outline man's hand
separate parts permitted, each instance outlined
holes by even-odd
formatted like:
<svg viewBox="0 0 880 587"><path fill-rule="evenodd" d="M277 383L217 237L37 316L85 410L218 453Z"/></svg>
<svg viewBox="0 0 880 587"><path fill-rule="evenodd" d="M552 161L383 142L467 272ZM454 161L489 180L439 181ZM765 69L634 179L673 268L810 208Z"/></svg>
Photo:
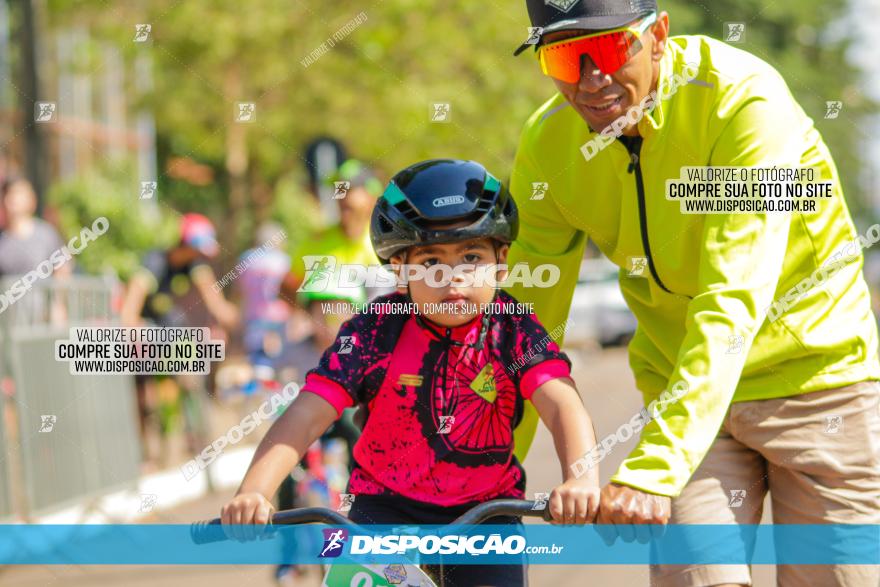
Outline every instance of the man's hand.
<svg viewBox="0 0 880 587"><path fill-rule="evenodd" d="M551 493L548 503L549 510L554 524L582 524L591 523L595 520L599 504L599 487L581 479L571 479L556 487Z"/></svg>
<svg viewBox="0 0 880 587"><path fill-rule="evenodd" d="M663 532L663 526L668 523L671 513L671 498L664 496L647 493L627 486L610 483L601 490L599 510L596 522L598 530L607 544L612 545L618 534L626 543L636 539L643 544L652 538L659 537Z"/></svg>

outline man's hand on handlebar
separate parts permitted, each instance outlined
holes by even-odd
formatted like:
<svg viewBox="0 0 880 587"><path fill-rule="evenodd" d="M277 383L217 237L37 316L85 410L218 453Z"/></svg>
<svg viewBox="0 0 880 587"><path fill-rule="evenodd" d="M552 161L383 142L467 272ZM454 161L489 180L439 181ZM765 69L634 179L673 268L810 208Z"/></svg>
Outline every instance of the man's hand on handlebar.
<svg viewBox="0 0 880 587"><path fill-rule="evenodd" d="M580 524L593 523L596 517L600 502L600 488L586 479L576 479L572 478L557 487L551 493L548 505L553 524Z"/></svg>
<svg viewBox="0 0 880 587"><path fill-rule="evenodd" d="M242 541L253 540L263 532L254 526L263 526L262 531L270 521L274 512L274 506L265 496L256 492L238 494L221 508L221 517L224 533L231 539Z"/></svg>
<svg viewBox="0 0 880 587"><path fill-rule="evenodd" d="M611 545L619 535L626 542L638 541L644 543L662 534L671 514L671 497L648 493L627 486L610 483L602 489L599 512L597 518L597 528L607 544Z"/></svg>

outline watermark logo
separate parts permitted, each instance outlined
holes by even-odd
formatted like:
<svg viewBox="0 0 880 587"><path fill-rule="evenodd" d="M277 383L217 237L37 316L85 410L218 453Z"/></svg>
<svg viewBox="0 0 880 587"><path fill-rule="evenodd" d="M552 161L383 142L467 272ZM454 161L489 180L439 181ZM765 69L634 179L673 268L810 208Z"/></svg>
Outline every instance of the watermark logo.
<svg viewBox="0 0 880 587"><path fill-rule="evenodd" d="M440 422L437 430L438 434L448 434L452 431L452 427L455 421L455 416L449 415L440 415L439 418Z"/></svg>
<svg viewBox="0 0 880 587"><path fill-rule="evenodd" d="M341 27L299 62L305 68L309 67L326 54L339 42L343 40L368 19L366 12L361 12Z"/></svg>
<svg viewBox="0 0 880 587"><path fill-rule="evenodd" d="M56 119L56 114L57 106L55 102L36 102L34 108L34 120L38 123L45 123L54 122Z"/></svg>
<svg viewBox="0 0 880 587"><path fill-rule="evenodd" d="M405 566L401 564L392 564L385 567L383 573L386 579L390 584L395 585L401 584L407 579L407 572Z"/></svg>
<svg viewBox="0 0 880 587"><path fill-rule="evenodd" d="M339 528L334 529L322 529L324 540L322 549L319 554L319 558L335 558L340 556L344 549L344 545L348 539L349 534L347 529Z"/></svg>
<svg viewBox="0 0 880 587"><path fill-rule="evenodd" d="M355 335L344 335L339 337L339 348L336 354L350 354L354 348L357 342Z"/></svg>
<svg viewBox="0 0 880 587"><path fill-rule="evenodd" d="M48 433L53 431L55 423L57 422L57 415L41 415L41 421L40 426L38 430L39 433Z"/></svg>
<svg viewBox="0 0 880 587"><path fill-rule="evenodd" d="M157 502L158 497L154 494L143 494L141 497L141 503L137 513L150 513L153 509Z"/></svg>
<svg viewBox="0 0 880 587"><path fill-rule="evenodd" d="M546 509L550 497L550 493L543 492L539 492L534 494L534 503L531 509L537 511Z"/></svg>
<svg viewBox="0 0 880 587"><path fill-rule="evenodd" d="M256 113L255 103L251 102L245 102L241 103L236 103L235 122L250 123L255 121Z"/></svg>
<svg viewBox="0 0 880 587"><path fill-rule="evenodd" d="M70 327L68 338L55 340L55 360L69 363L70 374L89 374L100 375L133 374L149 375L160 374L208 374L212 361L223 361L225 356L225 341L210 339L210 327Z"/></svg>
<svg viewBox="0 0 880 587"><path fill-rule="evenodd" d="M730 508L738 508L742 506L745 500L747 494L746 490L742 489L731 489L730 492L729 504L728 504Z"/></svg>
<svg viewBox="0 0 880 587"><path fill-rule="evenodd" d="M387 265L337 264L335 257L326 255L315 256L306 255L302 257L306 272L303 282L296 291L314 293L328 291L357 293L360 287L372 288L405 287L412 281L424 281L428 286L437 288L445 287L455 280L458 287L480 287L488 285L494 287L507 287L514 286L548 288L558 284L561 272L557 265L546 263L533 268L523 261L511 267L506 264L462 264L454 267L444 264L436 264L429 267L419 264ZM502 272L508 272L504 278L500 278Z"/></svg>
<svg viewBox="0 0 880 587"><path fill-rule="evenodd" d="M843 105L842 101L826 101L826 111L824 117L826 119L837 119L842 109Z"/></svg>
<svg viewBox="0 0 880 587"><path fill-rule="evenodd" d="M828 260L790 289L780 298L774 301L765 310L769 321L773 322L794 306L814 288L820 287L840 271L857 260L862 250L872 246L880 240L880 224L875 224L868 228L864 236L858 234L856 239L849 241L837 249Z"/></svg>
<svg viewBox="0 0 880 587"><path fill-rule="evenodd" d="M336 200L345 198L351 186L350 181L335 181L334 184L334 194L332 198Z"/></svg>
<svg viewBox="0 0 880 587"><path fill-rule="evenodd" d="M549 188L548 182L532 182L532 193L529 200L543 200Z"/></svg>
<svg viewBox="0 0 880 587"><path fill-rule="evenodd" d="M430 118L431 122L444 123L451 122L451 104L447 102L438 102L431 104Z"/></svg>
<svg viewBox="0 0 880 587"><path fill-rule="evenodd" d="M645 277L645 271L647 267L647 257L628 257L628 265L629 269L628 274L629 277Z"/></svg>
<svg viewBox="0 0 880 587"><path fill-rule="evenodd" d="M840 434L843 430L843 417L840 415L829 415L825 417L825 427L824 432L827 434Z"/></svg>
<svg viewBox="0 0 880 587"><path fill-rule="evenodd" d="M273 235L256 249L251 249L236 265L236 266L219 279L212 285L212 289L218 293L222 290L234 280L241 275L256 262L267 254L271 250L277 247L287 236L285 231L281 229Z"/></svg>
<svg viewBox="0 0 880 587"><path fill-rule="evenodd" d="M135 24L135 35L133 41L139 43L148 42L152 29L151 24Z"/></svg>
<svg viewBox="0 0 880 587"><path fill-rule="evenodd" d="M665 389L656 400L651 400L650 404L632 416L630 420L619 427L615 432L604 437L596 446L575 462L570 467L575 476L579 478L596 466L603 460L610 455L617 444L622 443L641 433L642 429L654 420L659 419L666 410L687 394L689 387L685 381L679 381L671 386L671 392Z"/></svg>
<svg viewBox="0 0 880 587"><path fill-rule="evenodd" d="M272 419L290 404L297 396L300 388L294 383L288 383L280 393L273 393L271 397L251 413L244 416L240 422L232 427L223 435L216 439L196 456L181 467L181 471L185 479L189 481L219 457L227 446L233 446L255 430L265 421Z"/></svg>
<svg viewBox="0 0 880 587"><path fill-rule="evenodd" d="M527 351L506 367L508 373L512 375L521 369L530 364L532 359L538 354L543 352L548 346L564 334L573 323L569 317L565 323L559 324L538 341Z"/></svg>
<svg viewBox="0 0 880 587"><path fill-rule="evenodd" d="M352 509L355 498L355 494L346 493L342 493L340 496L340 502L337 511L343 513L347 513Z"/></svg>
<svg viewBox="0 0 880 587"><path fill-rule="evenodd" d="M141 183L141 188L140 192L139 199L151 199L154 197L157 190L157 181L146 181Z"/></svg>
<svg viewBox="0 0 880 587"><path fill-rule="evenodd" d="M385 535L353 535L351 539L350 555L372 554L376 555L391 554L405 555L409 551L414 549L423 555L448 555L452 554L477 556L482 555L516 555L524 552L528 553L525 536L515 535L504 537L499 534L480 535L462 535L446 534L442 536L434 534L423 535L403 534L389 534ZM558 554L564 548L555 545L551 547L528 547L546 549L540 552ZM327 533L332 531L325 530L325 549L330 539ZM344 543L346 537L341 539ZM340 544L338 548L341 553Z"/></svg>
<svg viewBox="0 0 880 587"><path fill-rule="evenodd" d="M744 345L744 336L740 335L729 335L728 340L728 348L725 354L738 354L741 352Z"/></svg>
<svg viewBox="0 0 880 587"><path fill-rule="evenodd" d="M336 265L336 261L335 257L327 256L304 256L303 261L307 268L307 274L302 284L297 290L301 292L317 292L326 290L329 284L330 279L334 272Z"/></svg>
<svg viewBox="0 0 880 587"><path fill-rule="evenodd" d="M668 78L658 81L658 90L653 90L638 103L630 106L625 113L619 117L579 148L587 162L611 144L624 133L627 128L634 126L644 117L646 113L652 111L659 101L671 98L680 88L688 84L695 79L699 69L696 64L686 63L682 74L676 73Z"/></svg>
<svg viewBox="0 0 880 587"><path fill-rule="evenodd" d="M540 41L543 31L543 27L528 27L528 36L524 43L530 45L537 45Z"/></svg>
<svg viewBox="0 0 880 587"><path fill-rule="evenodd" d="M740 43L745 41L745 30L746 26L745 23L731 22L726 22L724 25L724 41L730 43Z"/></svg>

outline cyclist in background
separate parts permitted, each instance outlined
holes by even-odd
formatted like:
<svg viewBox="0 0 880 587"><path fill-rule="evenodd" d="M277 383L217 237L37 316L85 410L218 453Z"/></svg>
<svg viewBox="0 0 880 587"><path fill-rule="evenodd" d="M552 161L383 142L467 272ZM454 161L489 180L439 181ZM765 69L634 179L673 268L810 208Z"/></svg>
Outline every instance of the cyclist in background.
<svg viewBox="0 0 880 587"><path fill-rule="evenodd" d="M350 159L341 165L335 174L327 179L330 184L338 187L334 196L339 209L339 224L319 231L300 244L292 254L292 267L282 286L285 300L305 310L310 319L312 335L308 340L292 345L285 353L283 362L293 366L302 374L317 363L322 353L335 339L342 323L352 317L357 307L366 301L371 293L363 285L340 287L337 280L339 266L345 264L373 265L377 262L369 236L370 212L383 187L372 170L358 160ZM347 409L337 421L323 434L317 447L335 446L334 439L345 440L349 468L353 463L352 449L360 435L360 430L355 421L355 409ZM292 475L286 475L279 490L278 509L287 509L308 504L302 503L306 485L299 484ZM304 568L292 565L280 565L276 571L276 578L283 583L305 572ZM315 456L317 448L312 447L308 475L317 475L314 464L321 459ZM328 270L326 281L321 281L321 267L336 267Z"/></svg>
<svg viewBox="0 0 880 587"><path fill-rule="evenodd" d="M339 223L314 235L300 244L292 256L292 269L284 285L291 297L287 298L306 310L312 321L312 351L318 355L335 340L341 324L352 317L372 293L365 285L340 285L338 279L341 265L358 265L367 267L378 264L370 239L369 225L371 211L382 190L382 184L371 169L358 160L348 159L328 181L337 186L335 198L339 208ZM355 410L351 409L334 425L331 436L343 437L349 443L349 455L360 432L353 420ZM321 280L322 273L319 267L329 267L326 278Z"/></svg>
<svg viewBox="0 0 880 587"><path fill-rule="evenodd" d="M291 315L290 307L280 298L280 286L291 265L290 257L281 250L279 244L287 237L280 225L271 222L262 224L257 230L255 246L242 254L239 263L244 269L237 281L241 294L242 311L244 320L243 329L244 346L256 381L272 381L276 376L276 371L286 343L287 322Z"/></svg>
<svg viewBox="0 0 880 587"><path fill-rule="evenodd" d="M360 524L448 524L475 504L502 497L523 498L526 474L514 455L513 428L522 416L523 401L530 398L553 435L565 481L550 494L549 509L556 523L587 523L596 516L599 492L597 468L576 477L572 465L596 445L591 421L570 378L570 362L532 314L515 313L515 300L491 282L465 284L459 275L439 286L412 279L402 291L380 297L374 306L344 323L335 343L323 353L319 366L308 373L303 391L265 436L235 497L221 509L223 524L266 524L271 515L270 499L292 466L301 460L308 446L351 405L367 405L368 413L362 436L355 447L355 463L347 491L355 496L349 518ZM471 271L503 263L518 228L516 205L500 182L475 161L437 160L413 165L394 177L372 212L371 235L377 256L387 263L431 266L439 264ZM513 587L526 584L523 565L462 565L443 569L442 583L463 587L482 585ZM233 526L226 530L236 538L245 538L243 527ZM504 311L472 307L495 301ZM503 517L488 522L518 524L520 519ZM452 203L439 209L431 203L439 200ZM496 269L499 281L506 271Z"/></svg>
<svg viewBox="0 0 880 587"><path fill-rule="evenodd" d="M179 242L169 250L155 250L147 253L141 267L129 281L120 314L124 325L151 325L167 327L194 326L207 326L212 319L228 330L235 329L239 320L239 310L213 287L217 278L207 261L217 255L219 248L214 227L210 220L201 214L189 213L181 216ZM150 376L138 375L136 381L140 428L147 463L152 461L148 435L150 424L156 409L158 391L151 386ZM193 398L186 392L190 388L197 394L204 384L202 376L179 376L175 378L182 388L185 397L166 402L159 423L162 430L168 427L168 420L173 417L180 403L191 412L193 407L186 404ZM196 414L184 413L189 449L195 452L202 449L195 438Z"/></svg>
<svg viewBox="0 0 880 587"><path fill-rule="evenodd" d="M377 263L370 241L369 228L370 214L376 199L382 191L382 185L372 170L359 161L351 159L342 164L336 174L329 179L333 184L340 185L335 196L339 209L339 223L319 231L301 243L292 253L292 268L285 280L282 289L285 299L295 304L298 294L303 291L315 294L323 291L315 279L321 276L321 266L329 267L334 263L336 268L344 264L373 265ZM361 287L348 287L337 290L342 299L349 299L364 302L371 293ZM307 268L306 261L312 261ZM326 292L329 297L333 292Z"/></svg>

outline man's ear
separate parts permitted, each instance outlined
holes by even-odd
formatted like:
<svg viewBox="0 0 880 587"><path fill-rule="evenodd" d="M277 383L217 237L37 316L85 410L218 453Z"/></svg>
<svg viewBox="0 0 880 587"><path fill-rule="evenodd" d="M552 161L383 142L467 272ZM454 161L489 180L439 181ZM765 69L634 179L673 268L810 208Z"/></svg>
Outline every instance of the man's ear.
<svg viewBox="0 0 880 587"><path fill-rule="evenodd" d="M657 20L650 28L649 31L653 38L652 47L652 61L659 62L664 53L669 31L669 24L668 13L664 11L658 15Z"/></svg>

